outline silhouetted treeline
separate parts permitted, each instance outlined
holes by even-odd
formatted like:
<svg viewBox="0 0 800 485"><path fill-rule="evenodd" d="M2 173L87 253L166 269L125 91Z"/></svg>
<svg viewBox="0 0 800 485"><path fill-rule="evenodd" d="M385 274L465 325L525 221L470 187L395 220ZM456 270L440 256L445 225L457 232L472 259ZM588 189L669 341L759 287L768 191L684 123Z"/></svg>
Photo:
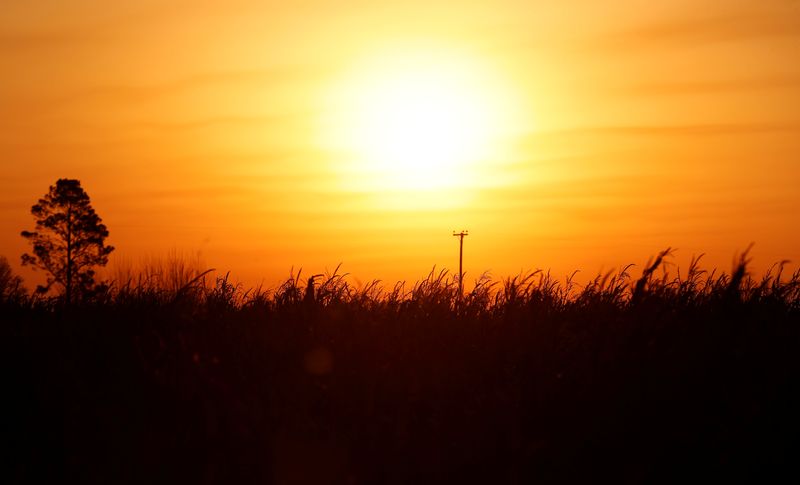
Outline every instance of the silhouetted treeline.
<svg viewBox="0 0 800 485"><path fill-rule="evenodd" d="M694 265L681 277L658 276L658 260L633 280L625 270L581 286L539 272L494 283L485 278L460 302L456 283L444 273L433 273L416 285L381 289L377 283L356 289L339 274L328 275L310 295L305 281L296 275L274 291L245 290L226 279L182 271L170 283L147 276L116 282L92 301L65 310L55 301L32 302L19 294L2 302L4 353L11 382L8 442L12 444L10 482L145 483L407 484L412 483L651 483L797 480L794 448L800 432L800 358L800 275L781 275L779 267L759 281L748 278L744 262L729 275L707 274Z"/></svg>

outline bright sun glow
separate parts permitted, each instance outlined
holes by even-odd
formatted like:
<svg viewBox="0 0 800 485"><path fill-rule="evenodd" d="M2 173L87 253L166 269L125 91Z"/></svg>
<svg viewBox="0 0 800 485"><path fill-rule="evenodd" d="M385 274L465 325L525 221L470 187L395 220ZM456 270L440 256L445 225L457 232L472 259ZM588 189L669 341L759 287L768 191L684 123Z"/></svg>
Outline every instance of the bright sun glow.
<svg viewBox="0 0 800 485"><path fill-rule="evenodd" d="M465 58L441 53L426 53L386 56L366 65L347 77L335 95L339 115L328 126L328 135L346 156L348 168L345 178L348 186L357 189L419 192L474 185L481 171L491 170L490 164L500 156L499 137L508 124L505 94L493 77L491 70Z"/></svg>
<svg viewBox="0 0 800 485"><path fill-rule="evenodd" d="M367 162L392 180L395 185L414 188L433 188L446 185L449 178L456 177L459 169L467 169L467 164L481 159L487 155L488 144L488 110L478 92L461 80L453 78L451 73L421 70L407 73L401 73L368 86L357 108L356 133L361 136L357 144Z"/></svg>

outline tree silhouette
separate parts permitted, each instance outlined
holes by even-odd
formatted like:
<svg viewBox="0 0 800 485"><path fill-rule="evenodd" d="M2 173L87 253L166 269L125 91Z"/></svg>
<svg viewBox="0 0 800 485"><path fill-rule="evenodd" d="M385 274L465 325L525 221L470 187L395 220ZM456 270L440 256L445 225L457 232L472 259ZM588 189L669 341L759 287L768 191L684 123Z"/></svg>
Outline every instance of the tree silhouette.
<svg viewBox="0 0 800 485"><path fill-rule="evenodd" d="M36 221L36 231L22 231L21 235L33 245L33 255L25 253L22 257L22 264L42 269L50 273L46 286L39 285L36 292L45 293L56 283L63 285L65 301L69 305L78 291L82 296L94 288L94 266L104 266L114 248L104 243L109 233L92 206L88 195L80 185L80 181L73 179L59 179L39 201L30 210Z"/></svg>
<svg viewBox="0 0 800 485"><path fill-rule="evenodd" d="M13 272L8 261L4 256L0 256L0 304L8 302L19 302L25 297L25 291L22 278Z"/></svg>

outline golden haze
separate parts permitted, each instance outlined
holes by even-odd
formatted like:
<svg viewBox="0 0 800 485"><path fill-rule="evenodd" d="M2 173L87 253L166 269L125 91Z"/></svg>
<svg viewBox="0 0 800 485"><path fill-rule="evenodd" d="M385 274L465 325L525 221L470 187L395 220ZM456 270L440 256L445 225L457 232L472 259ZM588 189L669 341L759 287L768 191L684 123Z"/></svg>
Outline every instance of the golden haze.
<svg viewBox="0 0 800 485"><path fill-rule="evenodd" d="M782 259L800 260L800 114L800 3L783 1L590 2L581 0L538 5L525 1L475 2L154 2L49 1L32 3L11 0L0 18L0 167L0 252L14 262L27 247L18 232L33 225L28 209L59 176L80 179L111 232L116 258L133 260L174 250L201 254L207 265L227 270L248 283L276 283L294 266L314 274L339 263L358 279L417 279L434 266L457 267L457 242L450 231L469 228L465 260L469 278L487 269L500 276L542 266L562 275L580 268L586 276L631 262L639 263L666 246L678 247L677 263L705 251L707 265L727 269L735 252L753 241L756 270ZM30 284L37 277L20 269Z"/></svg>

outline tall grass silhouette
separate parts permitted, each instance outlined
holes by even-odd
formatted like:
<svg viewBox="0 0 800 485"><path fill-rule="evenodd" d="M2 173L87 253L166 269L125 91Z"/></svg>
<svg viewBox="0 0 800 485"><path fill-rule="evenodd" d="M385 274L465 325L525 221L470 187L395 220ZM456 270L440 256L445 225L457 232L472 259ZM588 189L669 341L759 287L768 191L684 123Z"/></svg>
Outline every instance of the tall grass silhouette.
<svg viewBox="0 0 800 485"><path fill-rule="evenodd" d="M761 481L787 474L797 478L792 449L800 428L796 387L800 373L800 272L785 275L785 263L778 263L759 279L749 274L747 251L729 273L702 270L700 256L672 275L664 265L672 250L661 252L634 277L635 266L604 274L582 284L538 270L498 280L482 274L459 303L458 280L448 271L435 269L417 283L386 286L379 281L354 286L338 267L320 278L308 298L308 277L298 270L276 288L247 288L195 264L172 260L116 275L105 293L66 310L51 302L18 296L4 301L3 341L14 370L11 401L14 481L259 483L507 483L599 481L674 482L690 475L699 479Z"/></svg>

